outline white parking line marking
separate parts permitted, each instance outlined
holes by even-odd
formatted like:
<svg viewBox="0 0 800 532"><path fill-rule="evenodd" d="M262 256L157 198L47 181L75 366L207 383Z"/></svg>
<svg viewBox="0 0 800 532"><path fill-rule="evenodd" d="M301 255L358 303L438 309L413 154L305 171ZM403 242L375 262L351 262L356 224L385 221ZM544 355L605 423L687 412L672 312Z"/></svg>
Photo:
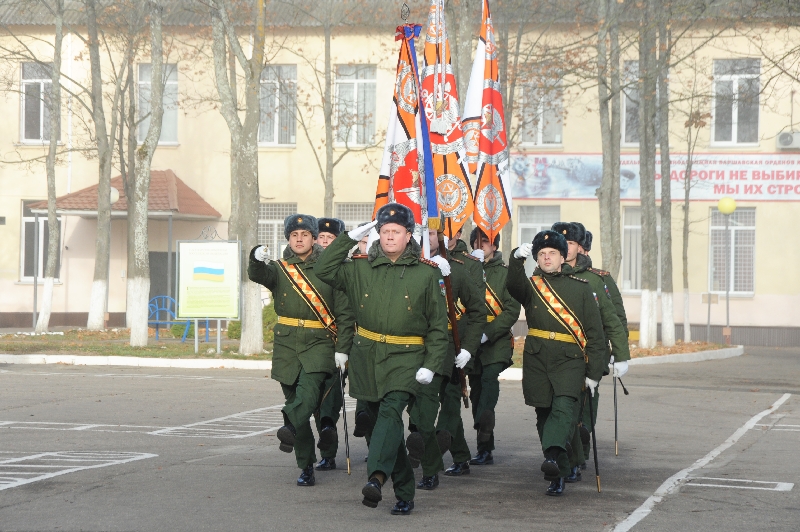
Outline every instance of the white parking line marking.
<svg viewBox="0 0 800 532"><path fill-rule="evenodd" d="M91 469L122 464L158 456L154 454L146 453L103 451L82 452L78 451L64 451L60 452L48 452L0 460L0 490L8 489L70 473Z"/></svg>
<svg viewBox="0 0 800 532"><path fill-rule="evenodd" d="M707 477L694 477L687 479L685 486L692 486L715 487L723 488L761 490L776 491L791 491L795 483L775 482L736 479ZM696 482L697 481L711 481L718 483ZM750 484L756 484L760 486L754 486Z"/></svg>
<svg viewBox="0 0 800 532"><path fill-rule="evenodd" d="M666 496L675 492L684 484L690 473L707 465L723 452L732 446L745 434L766 416L774 412L790 398L792 394L786 393L769 408L755 415L723 443L690 466L680 471L668 479L638 508L614 528L614 532L627 532L643 519L651 512L655 505L662 501Z"/></svg>
<svg viewBox="0 0 800 532"><path fill-rule="evenodd" d="M140 432L147 433L155 429L162 429L168 427L158 426L118 425L110 424L65 423L61 422L28 422L6 421L0 421L0 430L5 429L40 430L81 431L123 433Z"/></svg>
<svg viewBox="0 0 800 532"><path fill-rule="evenodd" d="M264 377L220 377L200 375L174 375L152 374L118 373L78 373L56 372L18 371L0 370L0 373L8 373L13 375L32 376L43 376L48 377L52 376L69 377L94 377L127 378L154 379L168 379L209 381L230 382L253 381L263 381Z"/></svg>

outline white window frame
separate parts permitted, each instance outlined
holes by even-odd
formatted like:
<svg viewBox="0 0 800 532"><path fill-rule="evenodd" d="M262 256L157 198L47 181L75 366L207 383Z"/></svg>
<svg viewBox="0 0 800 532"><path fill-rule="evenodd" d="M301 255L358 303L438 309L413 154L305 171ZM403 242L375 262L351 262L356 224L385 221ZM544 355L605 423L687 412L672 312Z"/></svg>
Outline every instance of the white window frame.
<svg viewBox="0 0 800 532"><path fill-rule="evenodd" d="M25 64L42 68L54 68L52 63L39 64L34 62L25 62L20 64L20 113L19 136L21 144L40 144L49 143L50 137L45 135L45 130L49 125L49 111L44 97L48 88L52 94L52 79L43 77L26 79L24 75ZM25 90L27 85L38 85L40 93L39 106L39 138L26 138L26 114L27 110L26 103L26 94Z"/></svg>
<svg viewBox="0 0 800 532"><path fill-rule="evenodd" d="M713 79L713 88L711 106L712 115L711 126L710 146L715 147L759 147L760 131L761 107L760 100L760 59L759 62L759 74L740 74L718 75L714 74ZM752 142L739 142L736 140L738 136L738 105L732 104L731 117L732 115L731 136L731 141L720 141L716 140L716 135L717 123L716 119L717 99L717 83L723 81L732 81L732 93L734 95L734 102L738 99L739 95L738 89L739 85L739 81L745 79L756 79L758 83L758 100L756 108L758 114L756 122L756 141ZM727 58L721 60L739 60L743 61L755 59L756 58Z"/></svg>
<svg viewBox="0 0 800 532"><path fill-rule="evenodd" d="M563 97L559 83L552 87L543 87L541 95L537 95L537 90L531 82L523 85L522 90L523 112L521 113L523 122L520 126L520 145L524 147L553 147L557 148L563 146ZM544 142L544 131L546 123L544 118L545 112L554 110L558 116L558 124L561 131L556 137L560 140L553 142ZM535 129L536 138L532 141L526 138L528 131ZM537 116L535 125L525 123L528 116Z"/></svg>
<svg viewBox="0 0 800 532"><path fill-rule="evenodd" d="M296 116L297 88L297 64L279 64L273 65L269 64L263 69L260 83L261 117L259 127L259 146L292 147L296 146L297 129ZM273 122L272 141L262 139L263 128L265 122L264 118L268 111L264 105L266 98L265 91L267 87L273 87L275 92L274 105L275 118ZM283 108L286 103L281 101L282 96L290 96L293 109L291 113ZM289 142L280 142L282 128L289 128ZM294 67L294 77L281 77L287 67ZM270 69L277 72L276 79L265 79ZM283 123L284 118L292 123Z"/></svg>
<svg viewBox="0 0 800 532"><path fill-rule="evenodd" d="M641 220L641 206L627 206L623 208L622 219L622 224L621 251L622 255L621 272L619 285L621 292L628 294L640 294L642 290L641 285L641 264L643 259L641 241L642 228L640 220L638 225L630 224L626 223L625 211L632 209L639 210ZM636 271L638 278L638 287L634 287L625 283L629 280L630 270L630 263L631 257L628 251L631 246L627 243L626 236L626 231L638 231L640 244L637 251L636 262ZM657 213L658 219L656 228L658 245L657 268L657 293L661 292L661 237L660 212Z"/></svg>
<svg viewBox="0 0 800 532"><path fill-rule="evenodd" d="M31 275L25 276L26 242L26 231L28 223L34 224L34 231L37 216L31 215L25 216L26 203L34 203L37 201L27 201L23 203L23 216L21 217L20 232L20 260L19 279L23 282L33 282L34 276ZM38 234L38 240L35 244L38 248L38 257L37 280L43 280L46 265L45 252L48 245L48 240L45 236L45 228L48 223L48 219L47 215L39 215L38 220L39 227ZM60 234L61 224L61 218L57 216L58 230L59 231L58 262L55 280L59 281L61 260L61 245L62 235Z"/></svg>
<svg viewBox="0 0 800 532"><path fill-rule="evenodd" d="M740 208L730 215L729 223L731 240L730 256L728 257L731 276L728 280L731 295L739 297L754 297L756 286L755 262L756 256L755 251L756 243L755 234L756 230L755 217L756 208ZM735 291L735 282L737 275L736 246L737 232L753 232L753 261L750 267L752 274L751 284L754 290L748 291ZM709 235L708 244L709 248L708 273L708 289L710 293L725 295L725 290L714 290L714 257L713 253L714 243L712 236L714 231L725 231L724 222L719 225L714 225L714 213L718 212L717 207L712 207L709 219ZM736 214L753 212L753 225L737 225ZM725 271L720 275L725 276Z"/></svg>
<svg viewBox="0 0 800 532"><path fill-rule="evenodd" d="M284 219L288 216L297 213L298 205L293 202L261 202L259 208L258 225L257 230L258 244L268 247L268 255L270 259L277 260L282 258L284 248L288 245L288 241L284 237ZM268 231L272 231L272 238L266 238L265 235Z"/></svg>
<svg viewBox="0 0 800 532"><path fill-rule="evenodd" d="M340 203L336 202L334 206L335 217L341 220L345 223L346 230L350 231L362 223L371 221L372 215L374 208L374 202L346 202ZM359 216L352 216L355 211L362 211Z"/></svg>
<svg viewBox="0 0 800 532"><path fill-rule="evenodd" d="M162 146L179 145L178 132L178 98L179 92L178 67L177 63L163 63L164 83L163 100L164 110L161 134L158 145ZM141 90L146 87L152 95L151 79L149 75L142 76L142 67L151 66L151 63L139 63L137 70L138 79L137 88L137 113L139 117L139 122L137 126L137 143L141 145L145 140L149 126L149 122L150 104L148 100L147 105L147 113L143 113L145 106ZM163 125L165 121L171 120L174 115L174 123L175 139L164 139L165 131ZM168 101L170 93L174 93L174 103Z"/></svg>
<svg viewBox="0 0 800 532"><path fill-rule="evenodd" d="M358 116L360 87L372 84L377 96L377 65L371 64L360 64L358 65L336 65L335 78L334 129L334 145L338 147L350 146L355 147L369 146L375 143L376 133L376 116L377 102L374 106L370 111L371 117L368 123L362 123L363 117ZM353 98L352 105L355 110L356 120L356 125L349 130L347 139L343 140L339 133L340 91L343 85L353 85ZM339 69L343 67L355 67L357 71L360 69L373 68L376 76L370 79L340 79ZM368 133L370 138L363 142L358 142L359 131L360 127L371 128L371 131L365 131L364 136Z"/></svg>

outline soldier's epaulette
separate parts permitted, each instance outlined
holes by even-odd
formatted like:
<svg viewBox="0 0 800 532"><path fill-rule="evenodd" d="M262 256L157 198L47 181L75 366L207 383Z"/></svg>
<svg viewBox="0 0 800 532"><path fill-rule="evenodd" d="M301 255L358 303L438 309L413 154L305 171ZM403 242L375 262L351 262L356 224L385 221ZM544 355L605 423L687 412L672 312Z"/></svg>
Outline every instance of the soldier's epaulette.
<svg viewBox="0 0 800 532"><path fill-rule="evenodd" d="M600 276L609 276L610 272L595 268L590 268L587 270Z"/></svg>
<svg viewBox="0 0 800 532"><path fill-rule="evenodd" d="M368 255L366 254L355 254L350 258L355 259L364 259L368 258Z"/></svg>
<svg viewBox="0 0 800 532"><path fill-rule="evenodd" d="M463 253L465 254L462 255L477 262L484 262L470 254Z"/></svg>
<svg viewBox="0 0 800 532"><path fill-rule="evenodd" d="M584 283L588 283L588 280L584 279L581 278L571 274L567 276L573 279Z"/></svg>
<svg viewBox="0 0 800 532"><path fill-rule="evenodd" d="M460 260L453 257L451 257L450 260L452 260L452 261L463 265L464 263L464 262Z"/></svg>
<svg viewBox="0 0 800 532"><path fill-rule="evenodd" d="M422 263L438 269L439 265L435 262L431 260L424 257L420 257L419 260Z"/></svg>

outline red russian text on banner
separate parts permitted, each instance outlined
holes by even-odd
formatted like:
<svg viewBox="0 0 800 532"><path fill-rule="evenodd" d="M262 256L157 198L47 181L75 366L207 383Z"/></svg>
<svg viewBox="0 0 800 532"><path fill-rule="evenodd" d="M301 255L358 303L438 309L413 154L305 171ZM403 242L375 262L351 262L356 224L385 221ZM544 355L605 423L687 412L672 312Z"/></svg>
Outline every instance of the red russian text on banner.
<svg viewBox="0 0 800 532"><path fill-rule="evenodd" d="M469 169L476 176L474 221L492 241L509 220L511 211L510 182L508 163L508 149L505 127L505 118L498 71L498 54L488 2L483 0L481 31L467 93L464 117L462 122Z"/></svg>

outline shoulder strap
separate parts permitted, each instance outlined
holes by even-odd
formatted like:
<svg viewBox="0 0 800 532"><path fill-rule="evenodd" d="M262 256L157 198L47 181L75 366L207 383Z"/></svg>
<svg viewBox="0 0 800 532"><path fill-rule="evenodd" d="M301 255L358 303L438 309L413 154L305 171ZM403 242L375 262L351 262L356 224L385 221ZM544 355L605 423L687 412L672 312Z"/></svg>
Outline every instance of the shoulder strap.
<svg viewBox="0 0 800 532"><path fill-rule="evenodd" d="M490 313L496 318L504 309L504 307L501 300L496 293L488 283L486 283L486 290L485 297L486 305Z"/></svg>
<svg viewBox="0 0 800 532"><path fill-rule="evenodd" d="M296 292L299 294L326 329L332 334L334 341L336 341L337 335L337 329L334 316L324 299L305 274L297 265L291 265L285 260L276 261Z"/></svg>
<svg viewBox="0 0 800 532"><path fill-rule="evenodd" d="M534 290L547 308L549 313L553 316L566 328L576 341L583 351L587 342L582 325L575 314L552 289L543 276L535 276L530 278Z"/></svg>
<svg viewBox="0 0 800 532"><path fill-rule="evenodd" d="M609 276L610 272L595 268L588 268L588 270L600 276Z"/></svg>

